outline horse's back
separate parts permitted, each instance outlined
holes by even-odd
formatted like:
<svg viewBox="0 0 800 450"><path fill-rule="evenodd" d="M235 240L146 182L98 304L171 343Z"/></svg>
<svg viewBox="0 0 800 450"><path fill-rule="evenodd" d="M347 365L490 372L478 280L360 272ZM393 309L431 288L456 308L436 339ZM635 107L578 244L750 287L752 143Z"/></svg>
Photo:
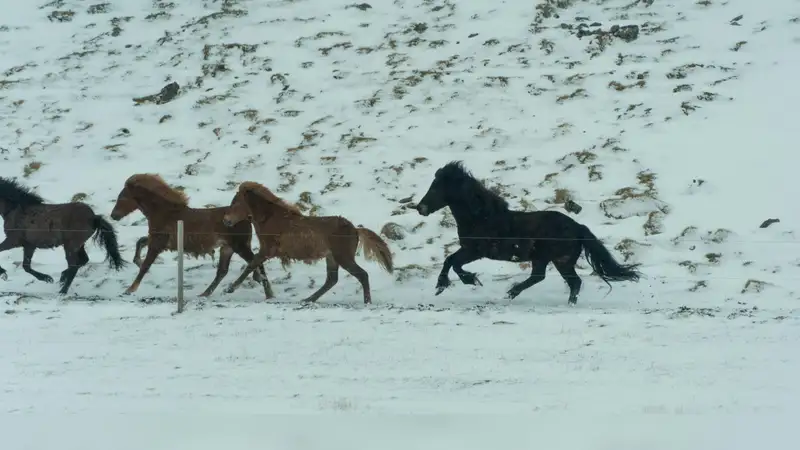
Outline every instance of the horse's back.
<svg viewBox="0 0 800 450"><path fill-rule="evenodd" d="M576 232L580 226L580 224L567 215L558 211L550 210L542 211L512 211L512 226L518 235L521 231L524 235L551 235L572 234Z"/></svg>
<svg viewBox="0 0 800 450"><path fill-rule="evenodd" d="M37 222L46 222L64 224L80 224L85 222L90 223L93 221L95 215L93 210L88 204L81 202L72 202L68 203L46 204L28 206L23 210L21 215L24 215L28 221Z"/></svg>

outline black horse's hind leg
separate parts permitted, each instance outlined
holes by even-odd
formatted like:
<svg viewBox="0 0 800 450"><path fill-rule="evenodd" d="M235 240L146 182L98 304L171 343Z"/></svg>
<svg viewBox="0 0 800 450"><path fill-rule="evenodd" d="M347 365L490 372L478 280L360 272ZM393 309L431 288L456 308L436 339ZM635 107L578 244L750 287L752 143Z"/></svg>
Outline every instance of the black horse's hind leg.
<svg viewBox="0 0 800 450"><path fill-rule="evenodd" d="M23 265L22 263L23 270L30 274L39 280L44 282L51 283L54 281L52 277L32 269L31 266L32 258L36 249L35 247L29 246L23 246Z"/></svg>
<svg viewBox="0 0 800 450"><path fill-rule="evenodd" d="M81 267L85 265L89 262L89 258L83 245L78 252L77 262L79 260L79 265L75 270L76 272ZM71 268L73 267L68 256L69 251L65 250L65 256L67 256L68 268L61 272L59 282L62 286L67 278Z"/></svg>
<svg viewBox="0 0 800 450"><path fill-rule="evenodd" d="M531 274L527 279L519 283L514 284L507 292L506 298L512 299L519 295L523 291L544 280L546 275L546 269L549 261L545 260L533 259L531 262L532 265Z"/></svg>
<svg viewBox="0 0 800 450"><path fill-rule="evenodd" d="M439 275L436 287L436 291L435 295L438 295L451 285L448 276L448 274L451 267L463 284L474 285L482 285L478 279L475 273L470 272L463 270L463 266L471 262L478 260L482 257L477 255L473 251L462 247L454 253L445 258L442 269Z"/></svg>
<svg viewBox="0 0 800 450"><path fill-rule="evenodd" d="M570 259L568 260L558 260L554 261L554 265L566 282L570 290L568 302L569 305L573 305L577 303L577 297L581 288L582 282L575 270L576 259Z"/></svg>
<svg viewBox="0 0 800 450"><path fill-rule="evenodd" d="M61 294L66 294L68 291L79 269L84 266L89 262L89 258L84 246L81 246L81 248L74 252L65 250L65 255L69 267L62 272L60 280L61 288L59 292Z"/></svg>

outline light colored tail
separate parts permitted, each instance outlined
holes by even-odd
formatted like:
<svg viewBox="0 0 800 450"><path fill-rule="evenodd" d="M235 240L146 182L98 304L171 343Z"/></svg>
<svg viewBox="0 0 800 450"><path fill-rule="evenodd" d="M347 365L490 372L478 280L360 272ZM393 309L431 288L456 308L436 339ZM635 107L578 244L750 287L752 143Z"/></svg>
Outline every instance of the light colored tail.
<svg viewBox="0 0 800 450"><path fill-rule="evenodd" d="M364 256L366 260L376 261L389 273L393 273L393 262L391 252L386 242L377 234L371 230L364 227L358 226L357 230L359 238L359 248L363 248Z"/></svg>

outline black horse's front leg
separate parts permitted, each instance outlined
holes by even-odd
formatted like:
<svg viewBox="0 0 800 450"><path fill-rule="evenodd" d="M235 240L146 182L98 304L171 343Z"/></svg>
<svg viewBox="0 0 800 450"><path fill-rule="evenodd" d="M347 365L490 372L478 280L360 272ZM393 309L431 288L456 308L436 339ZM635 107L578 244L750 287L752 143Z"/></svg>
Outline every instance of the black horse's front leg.
<svg viewBox="0 0 800 450"><path fill-rule="evenodd" d="M19 247L20 245L12 243L7 237L3 242L0 242L0 252L2 252ZM0 267L0 278L7 281L7 273L4 268Z"/></svg>
<svg viewBox="0 0 800 450"><path fill-rule="evenodd" d="M436 291L435 295L441 294L446 288L450 286L450 282L448 276L449 270L452 268L463 284L474 285L482 285L475 274L464 270L462 266L482 258L472 250L462 247L454 253L445 258L442 269L439 275L436 287Z"/></svg>

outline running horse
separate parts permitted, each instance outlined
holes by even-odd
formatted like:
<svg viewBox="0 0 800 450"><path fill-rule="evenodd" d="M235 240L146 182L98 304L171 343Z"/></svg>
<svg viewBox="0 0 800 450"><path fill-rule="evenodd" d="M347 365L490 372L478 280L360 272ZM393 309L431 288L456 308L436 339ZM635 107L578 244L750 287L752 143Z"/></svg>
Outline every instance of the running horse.
<svg viewBox="0 0 800 450"><path fill-rule="evenodd" d="M130 294L137 290L143 278L159 254L166 250L177 251L177 221L184 220L184 251L187 256L195 257L213 255L215 248L221 248L215 277L212 282L200 296L207 297L211 295L228 271L231 259L234 253L240 256L248 263L253 260L254 254L251 248L252 228L249 222L242 222L232 227L226 226L221 222L229 207L193 208L188 206L188 197L182 192L171 187L157 174L139 173L129 177L119 195L110 215L113 220L118 221L139 209L148 221L147 251L143 261L139 265L138 275L125 293ZM258 269L253 275L254 280L261 283L267 300L274 296L271 285L261 264ZM141 247L141 238L137 243L137 254Z"/></svg>
<svg viewBox="0 0 800 450"><path fill-rule="evenodd" d="M68 266L61 274L59 281L61 287L59 294L67 293L79 269L90 261L85 248L86 241L91 237L95 243L106 250L106 260L112 270L119 271L126 265L120 254L116 232L111 224L101 216L96 214L90 206L82 202L47 204L42 197L13 180L0 177L0 213L4 221L5 238L0 245L0 252L20 247L23 249L23 270L40 281L51 283L55 280L50 276L32 269L31 264L35 249L48 249L63 247ZM0 266L0 278L7 280L7 271Z"/></svg>
<svg viewBox="0 0 800 450"><path fill-rule="evenodd" d="M416 206L419 215L427 216L445 207L449 207L456 222L460 248L445 258L436 286L435 296L451 285L448 276L451 267L462 283L469 285L482 285L475 274L462 269L465 264L484 258L500 261L531 262L531 274L528 278L510 287L506 297L511 300L522 292L545 279L546 268L551 261L569 287L568 305L575 305L582 283L574 268L583 250L595 273L610 287L610 281L638 281L641 274L637 269L639 264L624 265L617 262L610 252L588 227L557 211L513 211L502 197L488 189L468 171L460 161L453 161L438 169L428 190Z"/></svg>
<svg viewBox="0 0 800 450"><path fill-rule="evenodd" d="M294 261L301 261L307 264L325 258L327 266L327 275L323 285L303 302L315 302L336 284L340 267L355 277L362 285L364 304L372 303L368 273L356 263L355 256L359 247L363 247L365 259L376 261L390 274L393 270L392 254L386 242L374 232L361 226L356 227L346 218L339 216L304 216L296 206L289 204L259 183L249 181L241 183L223 219L226 226L234 226L251 220L260 244L260 250L239 277L224 291L231 294L257 265L270 258L279 258L285 267Z"/></svg>

